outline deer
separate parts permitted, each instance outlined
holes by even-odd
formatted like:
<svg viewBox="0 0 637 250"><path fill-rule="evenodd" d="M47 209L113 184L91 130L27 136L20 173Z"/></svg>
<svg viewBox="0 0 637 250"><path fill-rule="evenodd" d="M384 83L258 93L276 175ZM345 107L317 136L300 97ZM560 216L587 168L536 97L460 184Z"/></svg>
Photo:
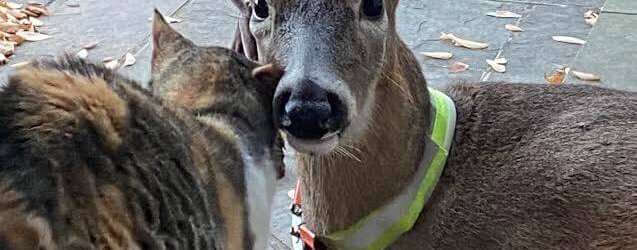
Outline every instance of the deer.
<svg viewBox="0 0 637 250"><path fill-rule="evenodd" d="M295 249L637 249L637 93L586 85L551 86L542 84L494 82L462 82L437 90L428 87L422 70L413 54L399 36L396 29L397 0L253 0L246 2L234 1L241 14L233 48L254 60L282 65L285 73L278 84L273 103L275 122L296 157L298 181L292 208L293 234L301 240Z"/></svg>

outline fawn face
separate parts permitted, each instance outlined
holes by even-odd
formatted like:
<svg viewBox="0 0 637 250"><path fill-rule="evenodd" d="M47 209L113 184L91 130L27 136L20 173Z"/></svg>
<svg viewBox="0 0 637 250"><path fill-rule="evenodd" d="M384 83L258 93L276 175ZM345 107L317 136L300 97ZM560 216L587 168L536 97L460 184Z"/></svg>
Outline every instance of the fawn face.
<svg viewBox="0 0 637 250"><path fill-rule="evenodd" d="M283 66L286 73L278 84L274 99L275 122L284 131L291 146L303 153L326 154L341 144L354 141L367 127L368 120L374 108L374 94L377 84L383 75L383 71L388 38L394 34L393 15L397 0L252 0L251 30L257 41L257 48L260 59L265 62L275 62Z"/></svg>

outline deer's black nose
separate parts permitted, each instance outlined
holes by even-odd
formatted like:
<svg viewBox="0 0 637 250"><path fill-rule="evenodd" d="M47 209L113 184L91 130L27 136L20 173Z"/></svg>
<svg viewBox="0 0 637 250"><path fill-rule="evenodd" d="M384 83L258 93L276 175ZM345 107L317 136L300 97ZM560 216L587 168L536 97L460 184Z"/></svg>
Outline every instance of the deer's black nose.
<svg viewBox="0 0 637 250"><path fill-rule="evenodd" d="M275 98L275 105L277 112L277 122L281 128L297 138L312 140L320 139L327 134L339 130L343 124L345 113L345 108L343 104L335 93L331 93L322 88L314 82L306 80L301 82L286 90L279 92Z"/></svg>

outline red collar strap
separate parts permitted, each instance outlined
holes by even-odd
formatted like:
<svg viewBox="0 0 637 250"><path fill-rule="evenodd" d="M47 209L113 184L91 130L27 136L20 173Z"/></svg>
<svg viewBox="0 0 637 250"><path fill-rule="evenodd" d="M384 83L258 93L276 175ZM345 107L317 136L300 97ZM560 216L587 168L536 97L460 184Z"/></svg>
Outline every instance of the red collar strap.
<svg viewBox="0 0 637 250"><path fill-rule="evenodd" d="M303 242L303 250L321 250L326 249L318 242L316 233L312 232L303 221L297 225L293 225L291 231L291 235L292 235ZM294 192L293 199L290 210L294 216L296 216L302 220L301 197L301 181L297 180L296 186Z"/></svg>

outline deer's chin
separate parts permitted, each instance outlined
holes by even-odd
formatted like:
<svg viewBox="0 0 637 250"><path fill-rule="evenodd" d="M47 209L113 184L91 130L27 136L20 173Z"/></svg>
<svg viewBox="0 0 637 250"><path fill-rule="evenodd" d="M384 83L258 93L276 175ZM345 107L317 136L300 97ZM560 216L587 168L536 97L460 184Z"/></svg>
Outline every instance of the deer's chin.
<svg viewBox="0 0 637 250"><path fill-rule="evenodd" d="M285 132L285 137L288 143L292 148L300 153L309 154L323 155L329 153L336 148L339 142L339 138L338 133L331 133L318 140L312 140L300 139L293 136Z"/></svg>

